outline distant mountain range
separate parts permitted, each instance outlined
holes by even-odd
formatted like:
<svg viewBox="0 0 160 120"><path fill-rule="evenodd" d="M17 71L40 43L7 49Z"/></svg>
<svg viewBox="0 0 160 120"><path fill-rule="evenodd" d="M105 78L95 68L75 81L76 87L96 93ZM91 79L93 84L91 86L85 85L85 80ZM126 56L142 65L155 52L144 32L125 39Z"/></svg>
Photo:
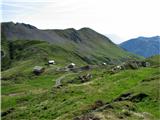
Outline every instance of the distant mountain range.
<svg viewBox="0 0 160 120"><path fill-rule="evenodd" d="M77 30L73 28L66 29L62 30L53 29L49 30L41 30L33 26L28 24L20 23L7 22L1 24L2 42L2 49L1 53L9 53L7 54L11 56L12 59L21 60L29 58L36 58L37 55L39 59L45 56L45 58L49 59L54 58L54 59L58 59L59 62L64 61L60 64L65 64L71 62L77 62L76 64L80 63L97 64L104 62L111 64L117 62L124 61L125 59L134 58L132 57L137 58L137 56L125 51L121 48L112 42L110 39L103 35L89 28L84 28ZM7 60L3 58L2 62L6 62ZM7 61L6 65L9 65ZM38 42L33 42L35 41L40 41ZM11 60L12 62L15 60ZM10 58L9 56L7 57Z"/></svg>
<svg viewBox="0 0 160 120"><path fill-rule="evenodd" d="M150 57L151 56L160 54L160 36L156 36L152 37L140 37L132 39L131 39L120 44L120 47L124 49L125 50L138 55L146 57Z"/></svg>

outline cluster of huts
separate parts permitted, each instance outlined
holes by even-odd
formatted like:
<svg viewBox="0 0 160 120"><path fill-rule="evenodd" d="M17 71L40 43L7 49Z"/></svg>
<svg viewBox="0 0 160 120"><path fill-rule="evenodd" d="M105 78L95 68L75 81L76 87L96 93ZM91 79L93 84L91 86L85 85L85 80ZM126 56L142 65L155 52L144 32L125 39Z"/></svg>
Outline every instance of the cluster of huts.
<svg viewBox="0 0 160 120"><path fill-rule="evenodd" d="M33 73L37 75L39 75L44 72L45 68L46 67L39 66L35 66L33 69ZM76 64L75 63L71 63L67 65L63 70L71 70L75 68L76 66ZM56 64L54 60L49 60L47 64L45 65L55 65Z"/></svg>
<svg viewBox="0 0 160 120"><path fill-rule="evenodd" d="M149 62L139 61L133 60L131 61L132 60L125 62L112 68L111 71L114 72L121 70L130 69L138 69L140 67L146 67L150 66L150 63ZM85 70L89 70L93 68L93 66L88 65L80 67L76 67L76 64L75 63L71 63L67 65L67 66L63 68L59 68L57 71L76 71ZM44 72L45 68L41 66L35 66L33 69L33 73L37 75L38 75ZM49 60L47 65L54 65L56 64L54 60ZM105 66L107 65L105 62L100 65Z"/></svg>
<svg viewBox="0 0 160 120"><path fill-rule="evenodd" d="M36 75L38 75L44 72L45 68L41 66L35 66L33 69L33 73ZM54 65L55 63L55 61L53 60L49 60L47 65Z"/></svg>

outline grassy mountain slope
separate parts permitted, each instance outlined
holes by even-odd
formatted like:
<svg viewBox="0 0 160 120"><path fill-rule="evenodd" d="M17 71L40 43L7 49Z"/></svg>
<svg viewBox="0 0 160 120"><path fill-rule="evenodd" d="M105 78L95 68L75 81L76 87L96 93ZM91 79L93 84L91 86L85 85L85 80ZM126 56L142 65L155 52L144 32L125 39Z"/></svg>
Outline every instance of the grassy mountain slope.
<svg viewBox="0 0 160 120"><path fill-rule="evenodd" d="M154 55L156 56L152 56L146 59L146 61L150 62L152 65L160 65L160 55Z"/></svg>
<svg viewBox="0 0 160 120"><path fill-rule="evenodd" d="M76 73L72 72L56 72L54 68L56 67L54 66L46 68L45 72L40 76L34 76L32 73L28 80L18 82L12 81L2 80L2 111L12 111L6 115L2 117L2 120L17 119L15 120L28 119L43 119L70 120L77 117L89 114L103 120L109 119L114 120L120 119L135 120L145 119L152 120L156 120L160 119L159 112L159 100L160 102L159 93L159 83L160 75L159 67L141 68L137 70L127 70L114 74L109 74L108 69L104 68L98 68L88 71L81 72ZM84 83L72 83L68 81L75 80L80 75L86 74L87 73L93 74L93 78L89 81ZM132 99L120 100L116 101L119 96L126 93L130 93L134 96ZM54 87L56 80L63 76L63 86L60 88L56 88ZM137 97L136 95L142 93L146 95L144 98ZM102 101L103 104L96 104L95 105L96 101ZM108 104L111 107L102 107Z"/></svg>
<svg viewBox="0 0 160 120"><path fill-rule="evenodd" d="M50 49L51 45L59 47L58 49L61 48L65 49L65 50L73 53L82 59L86 62L86 61L90 64L92 64L104 62L108 62L112 63L116 61L119 62L131 57L138 57L136 56L126 52L113 43L106 37L100 34L95 31L88 28L83 28L79 30L76 30L72 28L71 29L59 30L40 30L33 26L26 24L14 23L11 22L7 23L2 23L2 32L7 40L14 43L15 40L24 41L24 40L28 40L32 41L33 40L50 42L48 44ZM40 49L49 49L48 48L47 43L44 45L41 44L43 48ZM30 47L26 46L29 51ZM54 55L54 54L55 53L51 54ZM63 55L64 54L60 55L63 56ZM47 50L45 51L48 52Z"/></svg>
<svg viewBox="0 0 160 120"><path fill-rule="evenodd" d="M7 41L5 36L2 32L1 39L1 69L4 70L4 69L8 69L11 63L11 61L10 56L11 58L10 49L10 45L9 41Z"/></svg>

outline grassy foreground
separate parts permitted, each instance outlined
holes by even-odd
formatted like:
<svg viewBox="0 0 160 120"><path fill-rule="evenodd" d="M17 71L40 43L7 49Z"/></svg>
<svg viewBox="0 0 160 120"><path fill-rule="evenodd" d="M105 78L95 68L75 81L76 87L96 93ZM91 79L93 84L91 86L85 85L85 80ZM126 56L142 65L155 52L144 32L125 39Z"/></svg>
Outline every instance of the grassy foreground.
<svg viewBox="0 0 160 120"><path fill-rule="evenodd" d="M14 81L2 80L2 112L9 110L11 111L8 115L2 116L2 120L29 120L27 119L36 120L50 120L54 119L61 120L69 120L74 118L78 116L84 115L90 113L94 115L103 120L107 119L114 120L122 118L127 119L135 119L139 120L143 118L144 119L156 120L160 119L160 112L159 108L160 102L159 92L160 78L160 74L159 67L152 67L148 68L141 68L137 70L127 70L114 74L109 74L105 68L98 68L93 70L77 73L69 72L59 73L50 68L44 73L40 76L32 76L32 77L22 81L21 80L16 82ZM129 92L133 94L145 93L148 96L137 102L129 100L112 102L115 99L121 95ZM85 73L90 73L94 76L90 81L83 83L71 83L68 81L76 79L78 75L87 74ZM93 106L96 101L101 101L104 103L110 103L113 109L108 109L106 108L100 111L96 111L92 110ZM60 88L56 88L54 87L56 79L64 75L67 75L63 80L63 86ZM124 107L129 106L127 109Z"/></svg>

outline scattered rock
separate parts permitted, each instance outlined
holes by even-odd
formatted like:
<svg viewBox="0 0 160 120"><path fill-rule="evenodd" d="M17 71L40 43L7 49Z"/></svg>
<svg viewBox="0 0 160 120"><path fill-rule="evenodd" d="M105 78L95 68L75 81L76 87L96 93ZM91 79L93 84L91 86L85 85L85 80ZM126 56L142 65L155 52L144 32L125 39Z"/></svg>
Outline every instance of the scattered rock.
<svg viewBox="0 0 160 120"><path fill-rule="evenodd" d="M104 110L113 109L114 108L111 104L107 103L95 109L94 112L102 112Z"/></svg>
<svg viewBox="0 0 160 120"><path fill-rule="evenodd" d="M142 66L145 67L149 67L150 65L150 63L148 62L142 62Z"/></svg>
<svg viewBox="0 0 160 120"><path fill-rule="evenodd" d="M122 113L126 116L131 116L131 114L128 110L124 109L123 108Z"/></svg>
<svg viewBox="0 0 160 120"><path fill-rule="evenodd" d="M113 74L119 72L120 70L131 69L138 69L140 67L149 67L150 65L150 63L149 62L139 61L134 60L130 60L130 61L125 62L112 68L111 70L111 74Z"/></svg>
<svg viewBox="0 0 160 120"><path fill-rule="evenodd" d="M85 74L87 75L79 76L79 80L83 83L89 81L92 77L92 75L90 74Z"/></svg>
<svg viewBox="0 0 160 120"><path fill-rule="evenodd" d="M103 106L104 105L105 105L103 101L102 100L99 100L95 101L96 102L92 105L91 106L91 110L96 110L98 108Z"/></svg>
<svg viewBox="0 0 160 120"><path fill-rule="evenodd" d="M84 116L74 118L73 120L99 120L101 119L92 114L85 114L87 115L82 115Z"/></svg>

